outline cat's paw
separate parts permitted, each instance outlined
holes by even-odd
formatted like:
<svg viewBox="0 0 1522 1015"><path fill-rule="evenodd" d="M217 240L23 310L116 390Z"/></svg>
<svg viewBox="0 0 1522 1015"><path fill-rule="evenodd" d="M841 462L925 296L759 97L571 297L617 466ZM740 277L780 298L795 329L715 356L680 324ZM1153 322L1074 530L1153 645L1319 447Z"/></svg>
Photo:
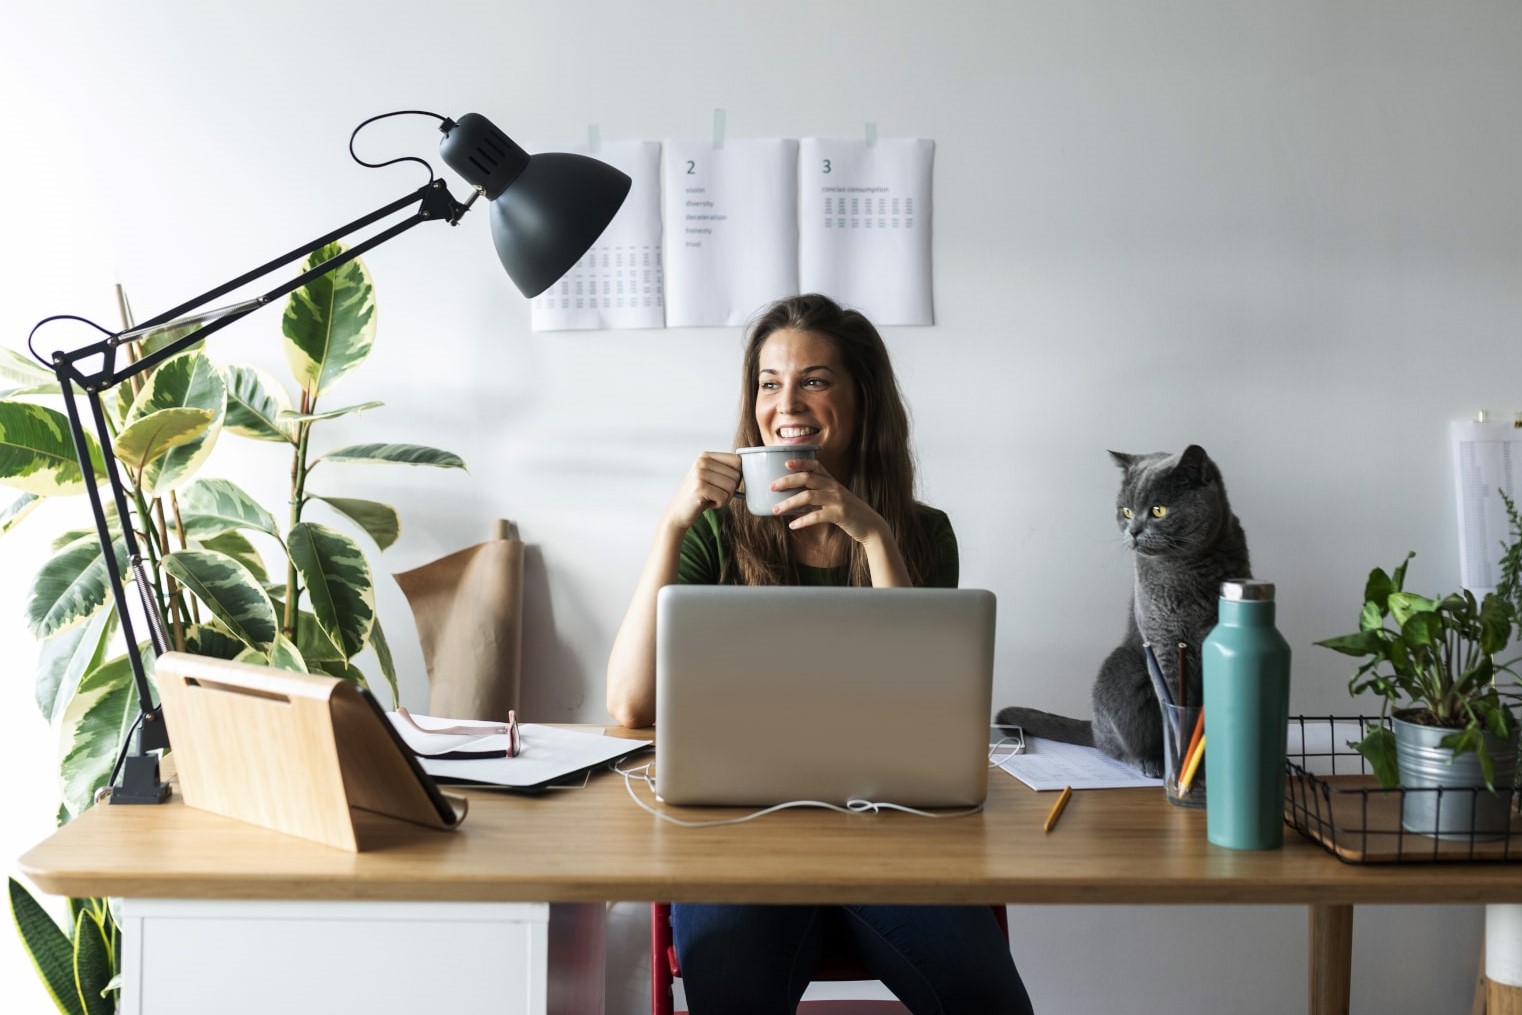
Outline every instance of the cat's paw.
<svg viewBox="0 0 1522 1015"><path fill-rule="evenodd" d="M1135 762L1135 767L1145 776L1149 778L1162 778L1164 773L1163 770L1163 765L1160 759L1146 759Z"/></svg>

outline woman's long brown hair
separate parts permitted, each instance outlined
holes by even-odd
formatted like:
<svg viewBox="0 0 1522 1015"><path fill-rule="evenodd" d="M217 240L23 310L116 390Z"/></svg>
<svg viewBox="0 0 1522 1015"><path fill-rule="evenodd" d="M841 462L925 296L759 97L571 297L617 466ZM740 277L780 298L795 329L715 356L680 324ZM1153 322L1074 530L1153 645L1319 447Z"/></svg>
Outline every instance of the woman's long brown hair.
<svg viewBox="0 0 1522 1015"><path fill-rule="evenodd" d="M909 441L909 417L884 344L873 324L859 311L844 309L824 295L810 294L779 300L762 313L751 326L744 353L739 417L735 439L735 448L764 444L756 416L760 350L771 333L784 329L815 333L830 340L858 396L854 444L848 451L850 478L835 476L886 521L906 563L911 583L919 586L932 567L932 546L914 499L915 469ZM798 564L785 518L750 516L741 499L732 500L724 519L734 552L721 580L732 584L761 585L798 584ZM870 586L872 580L862 544L849 539L847 585Z"/></svg>

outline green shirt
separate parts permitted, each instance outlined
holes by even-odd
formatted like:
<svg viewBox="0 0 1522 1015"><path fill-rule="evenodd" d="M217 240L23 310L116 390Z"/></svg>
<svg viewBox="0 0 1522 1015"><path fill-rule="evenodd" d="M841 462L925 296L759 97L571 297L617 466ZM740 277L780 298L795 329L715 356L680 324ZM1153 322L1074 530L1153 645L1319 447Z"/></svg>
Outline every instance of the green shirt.
<svg viewBox="0 0 1522 1015"><path fill-rule="evenodd" d="M729 549L728 540L723 537L720 512L709 508L685 534L680 553L678 584L718 584ZM935 557L923 586L955 589L959 578L959 560L957 539L945 512L923 505L917 505L922 521L928 528ZM801 585L844 586L847 580L847 567L822 568L799 565Z"/></svg>

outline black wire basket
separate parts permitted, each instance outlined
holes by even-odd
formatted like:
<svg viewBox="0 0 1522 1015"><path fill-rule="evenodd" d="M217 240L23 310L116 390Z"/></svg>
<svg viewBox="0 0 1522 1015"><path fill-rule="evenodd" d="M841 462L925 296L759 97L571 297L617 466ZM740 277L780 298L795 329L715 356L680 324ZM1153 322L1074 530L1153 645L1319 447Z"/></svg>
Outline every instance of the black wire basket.
<svg viewBox="0 0 1522 1015"><path fill-rule="evenodd" d="M1503 822L1481 831L1425 833L1404 828L1402 815L1419 794L1431 798L1421 802L1440 815L1471 816L1494 805L1494 795L1482 787L1381 788L1364 757L1348 744L1360 740L1368 726L1389 722L1377 716L1295 716L1289 722L1285 808L1286 823L1345 862L1361 864L1427 862L1522 862L1522 786L1514 785L1508 794ZM1450 828L1446 820L1434 827Z"/></svg>

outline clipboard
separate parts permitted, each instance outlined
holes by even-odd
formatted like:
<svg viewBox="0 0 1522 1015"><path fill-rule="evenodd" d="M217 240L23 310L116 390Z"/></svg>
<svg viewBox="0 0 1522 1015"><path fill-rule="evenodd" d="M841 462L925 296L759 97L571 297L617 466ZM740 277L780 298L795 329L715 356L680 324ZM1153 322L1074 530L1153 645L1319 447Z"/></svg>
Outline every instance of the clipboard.
<svg viewBox="0 0 1522 1015"><path fill-rule="evenodd" d="M453 830L465 818L466 801L445 796L398 736L370 693L351 683L337 678L172 652L157 658L155 678L162 699L180 791L186 805L353 852L365 850L375 823L357 821L356 811L375 813L436 830Z"/></svg>
<svg viewBox="0 0 1522 1015"><path fill-rule="evenodd" d="M651 746L648 741L606 736L602 734L538 724L521 724L521 750L515 757L479 758L464 760L424 757L419 762L422 768L440 783L481 789L533 794L568 785L580 785L588 773Z"/></svg>

